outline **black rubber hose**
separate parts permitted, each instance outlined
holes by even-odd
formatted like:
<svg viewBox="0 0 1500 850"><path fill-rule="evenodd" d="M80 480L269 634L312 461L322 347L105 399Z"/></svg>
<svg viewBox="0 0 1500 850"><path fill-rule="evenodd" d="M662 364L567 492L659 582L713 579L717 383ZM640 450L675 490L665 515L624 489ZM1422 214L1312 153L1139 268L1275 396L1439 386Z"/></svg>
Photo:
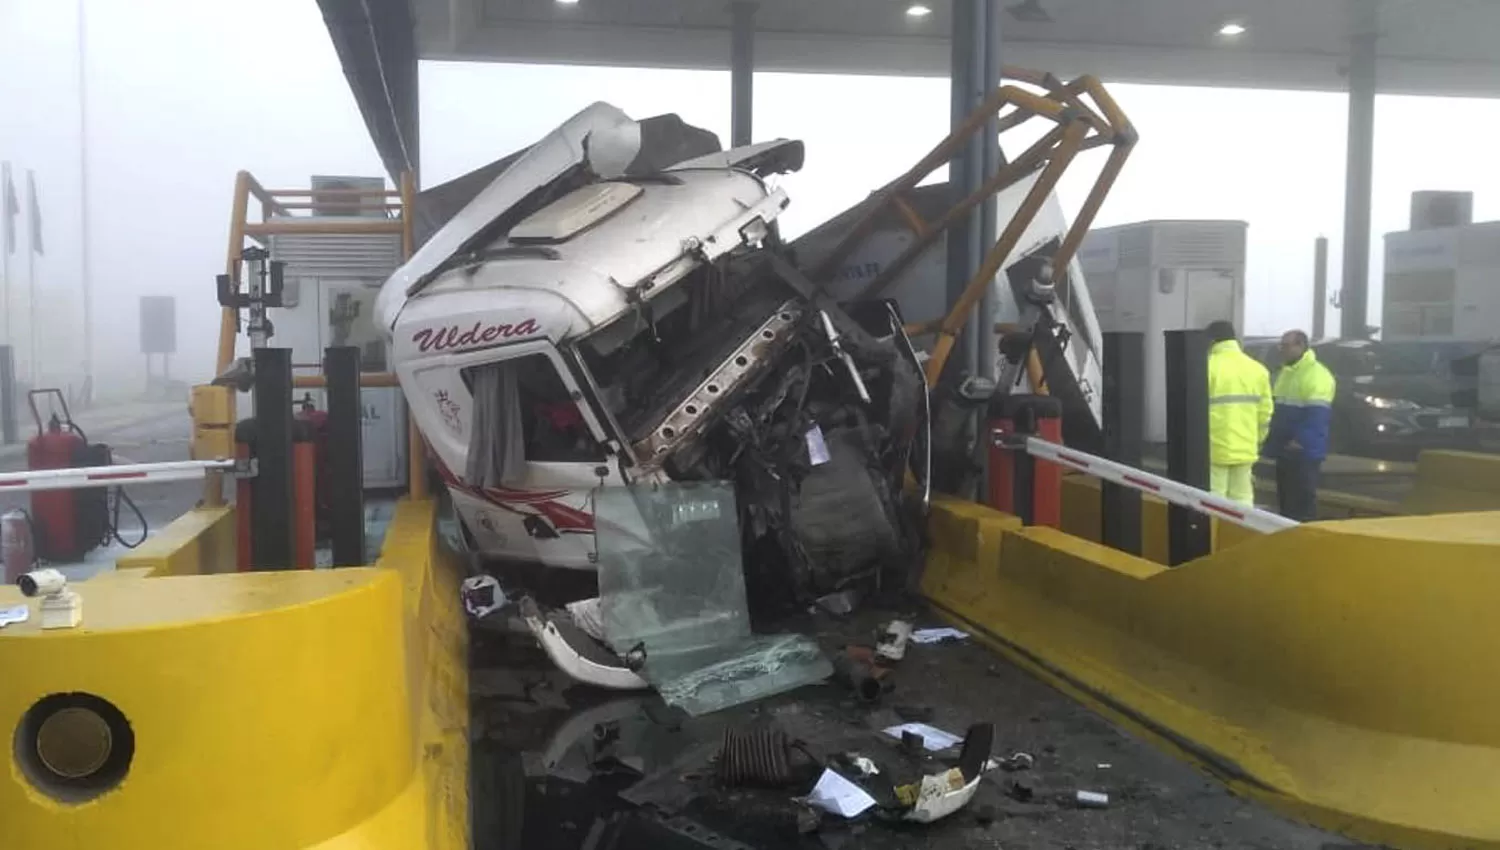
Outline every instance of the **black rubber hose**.
<svg viewBox="0 0 1500 850"><path fill-rule="evenodd" d="M149 534L148 523L143 513L132 499L125 492L122 487L115 487L114 492L113 508L108 521L105 544L108 545L111 539L128 549L134 549L144 543ZM139 539L132 542L126 541L121 534L119 523L122 503L128 505L138 520L141 528Z"/></svg>

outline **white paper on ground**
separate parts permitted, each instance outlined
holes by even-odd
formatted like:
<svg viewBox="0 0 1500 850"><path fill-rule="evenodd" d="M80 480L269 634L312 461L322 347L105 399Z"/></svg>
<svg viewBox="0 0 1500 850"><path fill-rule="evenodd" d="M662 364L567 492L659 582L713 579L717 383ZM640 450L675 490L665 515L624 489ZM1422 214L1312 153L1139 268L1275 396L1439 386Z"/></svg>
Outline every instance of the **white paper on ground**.
<svg viewBox="0 0 1500 850"><path fill-rule="evenodd" d="M950 639L961 640L969 637L968 633L955 628L947 627L918 629L913 632L910 639L914 642L920 644L928 644Z"/></svg>
<svg viewBox="0 0 1500 850"><path fill-rule="evenodd" d="M809 804L825 811L847 818L854 818L876 804L876 800L859 786L830 769L825 770L807 799Z"/></svg>
<svg viewBox="0 0 1500 850"><path fill-rule="evenodd" d="M904 732L911 732L921 735L926 749L932 751L939 751L959 745L963 742L962 738L927 724L918 722L910 722L887 728L883 730L886 734L898 740L902 738Z"/></svg>
<svg viewBox="0 0 1500 850"><path fill-rule="evenodd" d="M831 459L823 433L818 425L814 424L806 433L805 438L809 455L810 465L815 467L827 463Z"/></svg>

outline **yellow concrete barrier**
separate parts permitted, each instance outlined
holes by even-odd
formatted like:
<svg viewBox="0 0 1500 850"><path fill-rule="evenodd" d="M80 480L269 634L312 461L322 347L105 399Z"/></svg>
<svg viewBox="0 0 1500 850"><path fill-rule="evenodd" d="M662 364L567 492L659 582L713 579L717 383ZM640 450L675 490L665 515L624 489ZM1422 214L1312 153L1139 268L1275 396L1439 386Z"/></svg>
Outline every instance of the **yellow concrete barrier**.
<svg viewBox="0 0 1500 850"><path fill-rule="evenodd" d="M1462 511L1500 510L1500 455L1457 451L1425 451L1418 458L1416 480L1411 491L1402 503L1402 512L1412 514L1427 514Z"/></svg>
<svg viewBox="0 0 1500 850"><path fill-rule="evenodd" d="M1062 530L1081 538L1097 543L1102 542L1101 519L1101 485L1097 478L1080 474L1064 475L1061 491ZM1158 564L1168 564L1168 503L1156 497L1142 494L1141 529L1142 557ZM1230 523L1221 523L1211 517L1213 546L1216 551L1259 536L1258 532L1252 531Z"/></svg>
<svg viewBox="0 0 1500 850"><path fill-rule="evenodd" d="M1500 513L1390 518L1315 524L1249 540L1183 567L1167 569L1052 529L1019 527L1014 518L969 504L941 501L934 505L933 540L923 590L941 610L994 646L1103 711L1192 758L1240 790L1323 826L1373 841L1410 848L1500 847L1500 808L1494 802L1500 768L1500 656L1490 650L1500 635L1494 600L1500 597Z"/></svg>
<svg viewBox="0 0 1500 850"><path fill-rule="evenodd" d="M377 566L357 569L157 577L81 583L83 625L73 630L42 631L36 618L0 629L0 668L7 672L0 693L0 729L16 742L0 784L0 845L28 850L73 850L96 847L120 850L306 850L459 850L467 847L467 685L464 624L458 598L459 566L435 536L433 503L403 503L399 506ZM26 601L10 588L0 590L0 607Z"/></svg>
<svg viewBox="0 0 1500 850"><path fill-rule="evenodd" d="M118 571L145 570L149 576L190 575L232 572L236 569L236 526L233 506L196 508L182 515L134 549L119 558L116 565Z"/></svg>

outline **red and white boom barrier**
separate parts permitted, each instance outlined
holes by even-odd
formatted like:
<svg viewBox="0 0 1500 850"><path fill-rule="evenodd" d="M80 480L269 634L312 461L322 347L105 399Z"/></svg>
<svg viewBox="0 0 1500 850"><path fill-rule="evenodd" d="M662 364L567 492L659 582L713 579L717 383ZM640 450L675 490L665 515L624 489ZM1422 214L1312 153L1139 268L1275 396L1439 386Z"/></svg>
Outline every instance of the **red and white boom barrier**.
<svg viewBox="0 0 1500 850"><path fill-rule="evenodd" d="M1053 462L1065 468L1087 473L1101 479L1155 496L1165 501L1197 510L1213 517L1264 533L1270 533L1297 526L1297 522L1274 513L1236 502L1193 487L1122 464L1034 437L1025 439L1025 452L1038 459Z"/></svg>
<svg viewBox="0 0 1500 850"><path fill-rule="evenodd" d="M184 461L41 470L12 473L0 473L0 493L92 488L118 485L156 483L202 479L212 472L234 472L235 460L213 460L208 461Z"/></svg>

